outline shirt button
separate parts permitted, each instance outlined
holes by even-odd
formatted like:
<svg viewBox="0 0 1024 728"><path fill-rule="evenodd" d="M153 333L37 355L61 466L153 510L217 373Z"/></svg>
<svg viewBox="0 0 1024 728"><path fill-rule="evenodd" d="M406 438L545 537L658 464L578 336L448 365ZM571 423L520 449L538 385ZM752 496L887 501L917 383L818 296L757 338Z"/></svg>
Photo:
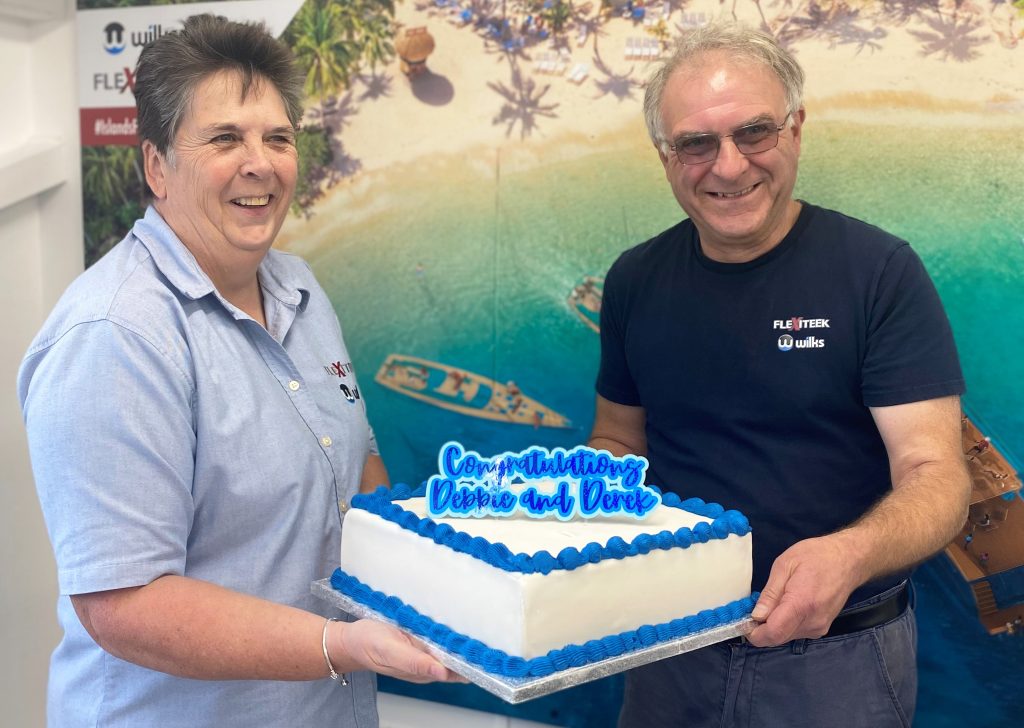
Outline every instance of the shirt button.
<svg viewBox="0 0 1024 728"><path fill-rule="evenodd" d="M299 382L294 380L293 380L288 383L289 390L293 391L297 391L300 387L301 386Z"/></svg>
<svg viewBox="0 0 1024 728"><path fill-rule="evenodd" d="M321 438L321 442L324 447L330 447L332 444L332 440L328 435L327 437L326 435Z"/></svg>
<svg viewBox="0 0 1024 728"><path fill-rule="evenodd" d="M339 508L342 514L346 513L349 510L350 506L348 502L342 500L339 504Z"/></svg>

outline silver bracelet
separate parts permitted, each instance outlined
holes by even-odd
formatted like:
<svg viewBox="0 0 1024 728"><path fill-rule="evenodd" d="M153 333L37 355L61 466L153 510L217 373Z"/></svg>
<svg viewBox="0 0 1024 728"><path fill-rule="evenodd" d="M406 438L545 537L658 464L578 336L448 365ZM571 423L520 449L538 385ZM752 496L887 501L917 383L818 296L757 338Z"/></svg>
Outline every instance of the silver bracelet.
<svg viewBox="0 0 1024 728"><path fill-rule="evenodd" d="M322 635L322 649L324 658L329 671L329 675L332 680L340 681L340 684L344 686L348 685L348 681L344 675L340 675L334 668L330 658L327 646L327 632L328 626L332 621L341 621L336 618L326 618L323 628Z"/></svg>

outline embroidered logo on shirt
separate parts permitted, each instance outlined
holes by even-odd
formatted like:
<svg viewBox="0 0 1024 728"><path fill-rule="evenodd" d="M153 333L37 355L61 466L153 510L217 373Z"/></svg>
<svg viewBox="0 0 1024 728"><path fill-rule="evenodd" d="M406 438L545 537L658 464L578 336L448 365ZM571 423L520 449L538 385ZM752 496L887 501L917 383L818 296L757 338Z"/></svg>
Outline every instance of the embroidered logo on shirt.
<svg viewBox="0 0 1024 728"><path fill-rule="evenodd" d="M792 317L788 319L774 319L772 325L773 330L780 330L798 332L804 329L813 329L830 328L830 319L824 318ZM815 336L811 336L800 339L796 339L788 333L780 336L777 341L778 350L785 352L794 349L825 348L825 340Z"/></svg>
<svg viewBox="0 0 1024 728"><path fill-rule="evenodd" d="M780 351L789 351L795 348L799 349L810 348L825 348L825 340L814 336L807 337L803 339L796 340L789 333L779 337L777 344Z"/></svg>
<svg viewBox="0 0 1024 728"><path fill-rule="evenodd" d="M353 367L351 362L345 362L337 361L323 366L324 370L331 376L335 376L341 378L345 378L353 372ZM351 386L345 383L340 383L339 388L343 396L351 405L361 398L358 387L353 384Z"/></svg>
<svg viewBox="0 0 1024 728"><path fill-rule="evenodd" d="M337 361L324 366L325 371L330 375L345 378L353 369L351 362L346 362L344 363Z"/></svg>
<svg viewBox="0 0 1024 728"><path fill-rule="evenodd" d="M354 404L360 397L359 388L353 385L350 389L346 384L342 383L339 387L343 395L350 404Z"/></svg>

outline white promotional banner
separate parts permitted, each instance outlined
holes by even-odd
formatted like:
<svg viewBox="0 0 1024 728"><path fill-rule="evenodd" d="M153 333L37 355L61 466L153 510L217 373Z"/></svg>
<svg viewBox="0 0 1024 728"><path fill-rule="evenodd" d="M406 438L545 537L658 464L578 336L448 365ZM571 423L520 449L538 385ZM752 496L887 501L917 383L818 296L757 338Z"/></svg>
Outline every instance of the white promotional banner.
<svg viewBox="0 0 1024 728"><path fill-rule="evenodd" d="M145 44L168 32L180 28L187 17L209 12L240 21L262 20L272 35L279 36L303 4L303 0L225 0L218 2L80 10L77 15L79 81L78 86L82 146L120 145L136 146L136 115L133 92L133 73L140 51Z"/></svg>

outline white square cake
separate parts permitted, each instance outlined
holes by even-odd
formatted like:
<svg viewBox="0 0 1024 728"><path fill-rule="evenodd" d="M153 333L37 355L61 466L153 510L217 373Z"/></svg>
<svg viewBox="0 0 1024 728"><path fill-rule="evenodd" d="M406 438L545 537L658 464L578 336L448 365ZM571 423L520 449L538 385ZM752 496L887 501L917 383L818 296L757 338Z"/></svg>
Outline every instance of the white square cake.
<svg viewBox="0 0 1024 728"><path fill-rule="evenodd" d="M599 518L541 519L518 513L506 518L428 517L426 501L400 486L355 499L344 520L340 568L331 580L335 588L492 672L507 675L544 675L571 665L583 664L738 619L750 613L752 564L750 526L741 514L695 499L682 502L672 493L665 494L662 502L641 520L622 513Z"/></svg>

